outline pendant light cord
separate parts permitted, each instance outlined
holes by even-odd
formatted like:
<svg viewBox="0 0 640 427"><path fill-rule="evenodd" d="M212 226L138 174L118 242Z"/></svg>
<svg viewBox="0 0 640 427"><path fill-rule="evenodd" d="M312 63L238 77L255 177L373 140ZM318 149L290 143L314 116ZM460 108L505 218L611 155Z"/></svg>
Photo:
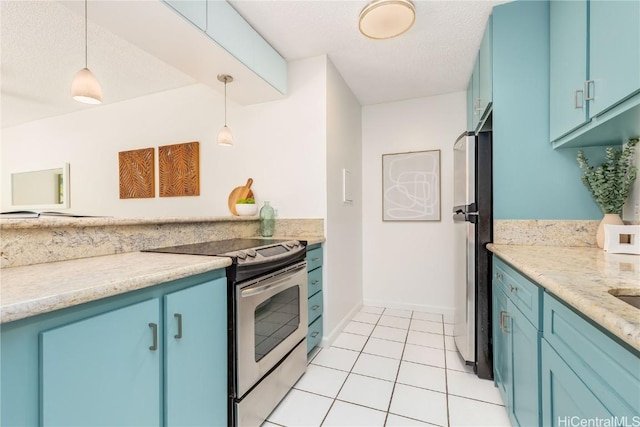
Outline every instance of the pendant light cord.
<svg viewBox="0 0 640 427"><path fill-rule="evenodd" d="M225 84L224 89L225 87L225 127L227 124L227 79L225 76Z"/></svg>
<svg viewBox="0 0 640 427"><path fill-rule="evenodd" d="M87 1L89 0L85 0L85 68L88 68L88 33L87 26L88 28L87 21Z"/></svg>

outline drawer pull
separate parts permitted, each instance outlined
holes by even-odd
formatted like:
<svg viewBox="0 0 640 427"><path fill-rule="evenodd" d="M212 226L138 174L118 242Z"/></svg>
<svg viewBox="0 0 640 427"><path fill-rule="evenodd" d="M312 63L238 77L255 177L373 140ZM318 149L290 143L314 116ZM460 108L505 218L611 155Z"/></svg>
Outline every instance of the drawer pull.
<svg viewBox="0 0 640 427"><path fill-rule="evenodd" d="M509 291L512 292L516 292L517 294L518 288L517 286L514 286L510 284L508 285L509 287Z"/></svg>
<svg viewBox="0 0 640 427"><path fill-rule="evenodd" d="M318 305L314 305L312 308L313 311L315 311L319 308L321 307Z"/></svg>
<svg viewBox="0 0 640 427"><path fill-rule="evenodd" d="M178 313L175 313L174 316L177 320L178 326L178 331L176 335L174 335L174 338L177 339L181 339L182 337L182 315Z"/></svg>
<svg viewBox="0 0 640 427"><path fill-rule="evenodd" d="M319 332L317 331L316 331L311 334L311 338L314 338L318 336Z"/></svg>
<svg viewBox="0 0 640 427"><path fill-rule="evenodd" d="M310 283L313 285L315 285L319 283L319 280L314 280Z"/></svg>
<svg viewBox="0 0 640 427"><path fill-rule="evenodd" d="M320 258L319 257L315 257L311 259L312 262L316 262L319 261Z"/></svg>
<svg viewBox="0 0 640 427"><path fill-rule="evenodd" d="M148 326L152 329L153 337L153 342L151 346L150 345L149 350L154 351L158 350L158 325L155 323L149 323Z"/></svg>
<svg viewBox="0 0 640 427"><path fill-rule="evenodd" d="M503 280L503 276L502 273L497 273L496 276L498 280Z"/></svg>

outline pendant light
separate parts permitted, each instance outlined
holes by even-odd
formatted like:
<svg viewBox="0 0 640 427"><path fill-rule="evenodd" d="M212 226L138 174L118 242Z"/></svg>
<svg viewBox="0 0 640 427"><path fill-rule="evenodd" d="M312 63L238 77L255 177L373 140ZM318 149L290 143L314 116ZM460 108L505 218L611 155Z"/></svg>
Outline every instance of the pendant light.
<svg viewBox="0 0 640 427"><path fill-rule="evenodd" d="M76 73L71 86L71 93L74 100L84 103L91 104L98 104L102 103L102 93L100 85L93 73L87 67L88 50L87 11L87 0L85 0L85 67Z"/></svg>
<svg viewBox="0 0 640 427"><path fill-rule="evenodd" d="M224 83L225 87L224 96L224 109L225 115L224 124L223 128L219 132L217 138L218 144L225 146L229 146L233 145L233 137L230 129L227 125L227 83L233 82L233 77L229 75L223 74L217 76L218 80Z"/></svg>
<svg viewBox="0 0 640 427"><path fill-rule="evenodd" d="M359 29L362 34L369 38L376 39L389 39L400 35L409 30L415 21L415 7L409 0L376 0L369 4L361 11L359 19Z"/></svg>

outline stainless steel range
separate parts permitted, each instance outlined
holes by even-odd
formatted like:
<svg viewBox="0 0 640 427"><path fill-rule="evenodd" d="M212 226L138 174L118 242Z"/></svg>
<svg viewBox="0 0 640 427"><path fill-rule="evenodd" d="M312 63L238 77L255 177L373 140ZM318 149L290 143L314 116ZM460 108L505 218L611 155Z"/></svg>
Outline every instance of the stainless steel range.
<svg viewBox="0 0 640 427"><path fill-rule="evenodd" d="M306 242L265 239L233 239L149 250L155 252L231 257L232 265L227 268L228 298L228 337L229 424L233 426L259 426L306 370L307 297Z"/></svg>

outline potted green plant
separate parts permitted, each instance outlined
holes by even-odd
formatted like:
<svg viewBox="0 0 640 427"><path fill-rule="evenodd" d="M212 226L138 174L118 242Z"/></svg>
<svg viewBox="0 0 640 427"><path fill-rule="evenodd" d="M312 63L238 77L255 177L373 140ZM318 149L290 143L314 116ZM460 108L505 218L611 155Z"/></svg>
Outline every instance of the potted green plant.
<svg viewBox="0 0 640 427"><path fill-rule="evenodd" d="M624 149L617 147L607 147L605 151L606 161L596 167L589 165L588 160L580 149L577 160L583 173L581 180L591 193L595 201L601 209L604 215L603 219L600 223L596 234L598 247L602 248L604 244L604 224L623 224L621 216L623 206L630 192L638 170L633 164L635 146L640 138L631 138Z"/></svg>
<svg viewBox="0 0 640 427"><path fill-rule="evenodd" d="M255 202L254 198L246 198L242 199L238 199L236 202L236 212L241 216L249 216L257 214L257 206Z"/></svg>

